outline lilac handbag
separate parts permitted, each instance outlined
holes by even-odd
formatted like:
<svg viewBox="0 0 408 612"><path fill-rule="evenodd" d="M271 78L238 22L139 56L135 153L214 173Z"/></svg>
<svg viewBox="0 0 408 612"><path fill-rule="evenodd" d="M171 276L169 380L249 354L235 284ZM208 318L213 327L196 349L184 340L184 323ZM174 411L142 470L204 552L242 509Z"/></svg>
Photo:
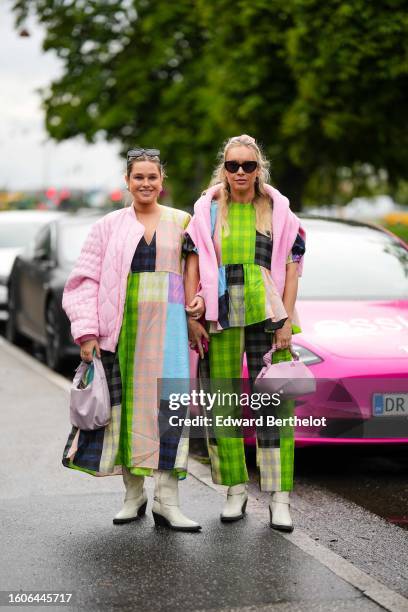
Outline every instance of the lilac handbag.
<svg viewBox="0 0 408 612"><path fill-rule="evenodd" d="M258 375L255 381L255 385L258 390L269 393L279 393L282 399L290 399L307 394L316 392L316 381L314 376L310 370L304 363L299 360L299 356L290 348L293 360L272 364L272 355L276 350L276 345L273 345L270 351L264 355L263 360L265 365Z"/></svg>
<svg viewBox="0 0 408 612"><path fill-rule="evenodd" d="M76 371L71 388L70 395L70 418L72 424L82 430L93 430L104 427L110 422L111 416L111 408L109 391L103 366L101 360L95 356L92 363L81 362ZM93 373L93 377L88 375Z"/></svg>

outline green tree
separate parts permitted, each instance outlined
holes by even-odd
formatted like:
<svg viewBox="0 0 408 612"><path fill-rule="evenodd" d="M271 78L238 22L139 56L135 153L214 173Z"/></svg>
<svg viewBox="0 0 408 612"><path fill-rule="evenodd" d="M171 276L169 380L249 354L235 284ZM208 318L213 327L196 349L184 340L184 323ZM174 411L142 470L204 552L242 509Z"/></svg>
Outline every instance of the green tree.
<svg viewBox="0 0 408 612"><path fill-rule="evenodd" d="M387 172L389 185L396 187L399 180L405 176L408 160L408 117L406 112L408 97L408 2L404 0L362 0L344 1L296 0L291 4L294 26L288 31L287 44L289 65L297 85L297 94L284 118L284 134L293 138L292 159L298 164L307 157L312 146L314 165L334 177L338 176L338 167L349 167L358 182L367 167L371 166L371 177L377 172L377 180L381 181L381 169Z"/></svg>
<svg viewBox="0 0 408 612"><path fill-rule="evenodd" d="M207 97L208 116L206 126L209 133L216 131L224 138L244 132L254 136L263 146L271 162L272 182L291 197L292 207L299 207L307 178L307 174L313 163L294 163L291 147L297 138L284 133L284 122L287 111L297 95L296 85L289 66L286 48L287 33L293 24L290 4L281 0L258 0L250 3L243 0L236 2L233 9L227 0L219 0L210 3L201 0L204 24L211 33L206 49L209 65L213 68L208 72Z"/></svg>
<svg viewBox="0 0 408 612"><path fill-rule="evenodd" d="M202 48L206 40L206 32L200 27L196 10L188 0L180 0L175 4L160 0L151 3L146 0L119 0L114 2L103 0L20 0L14 4L19 26L32 10L45 28L44 50L54 50L63 63L63 74L43 94L47 131L57 142L82 134L90 143L100 138L121 143L123 152L136 144L160 148L165 161L176 205L188 206L202 188L205 174L201 173L203 149L200 145L200 126L204 119L196 101L201 89Z"/></svg>
<svg viewBox="0 0 408 612"><path fill-rule="evenodd" d="M218 103L209 110L220 127L228 117L227 132L248 131L263 142L272 161L273 176L278 185L299 203L303 196L332 198L343 182L341 168L348 168L357 188L368 164L371 168L371 176L383 169L387 171L390 184L396 184L399 178L406 176L408 157L408 117L406 111L408 100L408 2L404 0L354 0L350 2L335 0L310 0L237 2L232 16L230 2L220 0L207 4L207 26L214 24L212 42L207 51L213 55L214 70L209 84Z"/></svg>
<svg viewBox="0 0 408 612"><path fill-rule="evenodd" d="M32 10L46 28L45 50L53 49L64 62L64 73L44 95L47 130L58 141L81 134L90 142L101 135L108 140L120 140L124 149L135 144L160 147L167 162L175 204L188 207L207 182L221 141L234 134L251 133L262 143L272 163L272 181L288 195L296 209L304 199L327 200L339 189L346 168L361 178L361 167L371 167L373 173L386 171L390 185L404 177L407 160L407 57L408 23L407 0L346 1L324 0L236 0L234 5L224 0L180 0L176 3L147 0L17 0L14 6L20 25Z"/></svg>

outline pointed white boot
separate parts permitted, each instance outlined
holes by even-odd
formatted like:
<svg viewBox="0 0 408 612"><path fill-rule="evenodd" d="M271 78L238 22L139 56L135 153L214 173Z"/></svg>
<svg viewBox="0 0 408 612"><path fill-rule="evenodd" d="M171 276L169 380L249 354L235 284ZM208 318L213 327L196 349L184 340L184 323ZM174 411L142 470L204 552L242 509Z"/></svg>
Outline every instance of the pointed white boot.
<svg viewBox="0 0 408 612"><path fill-rule="evenodd" d="M239 520L243 518L246 511L246 507L248 498L247 489L247 485L244 483L240 484L234 485L228 488L227 499L220 517L222 522L231 522Z"/></svg>
<svg viewBox="0 0 408 612"><path fill-rule="evenodd" d="M156 526L164 526L177 531L196 532L202 529L200 525L184 516L179 507L178 484L178 478L169 470L156 470L154 473L155 483L154 500L152 510L153 515Z"/></svg>
<svg viewBox="0 0 408 612"><path fill-rule="evenodd" d="M116 515L113 520L113 524L122 524L134 521L143 516L146 512L147 496L143 486L144 482L144 477L131 474L129 470L124 465L122 469L123 480L125 485L126 491L123 508Z"/></svg>
<svg viewBox="0 0 408 612"><path fill-rule="evenodd" d="M270 527L281 531L292 532L294 528L293 525L289 510L290 505L289 500L289 492L273 492L271 495L271 500L269 505L270 521Z"/></svg>

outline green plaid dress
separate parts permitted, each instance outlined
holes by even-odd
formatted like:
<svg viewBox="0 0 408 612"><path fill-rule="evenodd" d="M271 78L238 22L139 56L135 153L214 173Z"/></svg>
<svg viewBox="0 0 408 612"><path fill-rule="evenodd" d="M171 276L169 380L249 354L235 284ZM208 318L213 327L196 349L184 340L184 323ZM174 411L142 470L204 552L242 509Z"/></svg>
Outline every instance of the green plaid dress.
<svg viewBox="0 0 408 612"><path fill-rule="evenodd" d="M273 243L271 238L256 231L255 211L252 204L230 203L228 216L229 234L225 234L220 227L217 202L213 202L211 206L212 236L219 263L219 320L210 324L211 339L208 353L200 365L200 378L223 382L223 392L228 389L228 380L236 379L241 378L243 354L246 353L249 379L252 383L263 366L263 356L271 347L275 331L282 327L287 317L282 301L273 282L270 270ZM292 427L285 426L280 428L264 427L257 430L257 463L259 470L261 491L290 491L293 487L294 438ZM222 437L222 430L216 428L207 431L207 439L214 483L230 486L248 481L243 436L229 432L228 437ZM305 252L304 242L299 234L288 257L287 263L297 263ZM284 418L294 415L294 401L281 402L274 416ZM292 359L289 350L278 350L273 355L273 363ZM224 406L214 405L214 416L227 411ZM292 325L293 334L301 331L298 325ZM233 411L238 415L242 408L236 405ZM187 247L196 250L191 240Z"/></svg>
<svg viewBox="0 0 408 612"><path fill-rule="evenodd" d="M102 361L108 384L111 403L111 419L106 427L88 431L72 427L63 455L63 466L98 476L119 473L125 465L134 475L152 475L155 470L172 470L179 479L186 477L188 453L188 437L168 428L169 406L168 385L158 385L158 380L181 381L175 384L183 392L189 390L189 361L182 258L184 231L190 219L190 215L180 210L162 206L159 222L150 244L142 237L137 246L129 269L122 325L116 352L101 351Z"/></svg>

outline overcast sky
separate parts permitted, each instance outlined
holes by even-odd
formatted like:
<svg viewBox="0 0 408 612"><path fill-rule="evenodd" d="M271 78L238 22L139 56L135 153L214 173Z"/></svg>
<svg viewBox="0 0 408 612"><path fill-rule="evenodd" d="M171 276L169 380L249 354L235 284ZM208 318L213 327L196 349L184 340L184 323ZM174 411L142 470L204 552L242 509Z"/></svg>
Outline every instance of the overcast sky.
<svg viewBox="0 0 408 612"><path fill-rule="evenodd" d="M40 103L40 95L35 92L37 88L45 86L60 73L60 62L51 52L43 53L41 49L42 33L40 27L34 23L29 24L30 37L19 37L14 28L14 16L11 11L12 0L0 0L0 189L35 189L45 187L114 188L123 187L123 170L124 162L119 159L116 145L101 143L88 146L80 137L57 145L48 139L44 127L44 116Z"/></svg>

